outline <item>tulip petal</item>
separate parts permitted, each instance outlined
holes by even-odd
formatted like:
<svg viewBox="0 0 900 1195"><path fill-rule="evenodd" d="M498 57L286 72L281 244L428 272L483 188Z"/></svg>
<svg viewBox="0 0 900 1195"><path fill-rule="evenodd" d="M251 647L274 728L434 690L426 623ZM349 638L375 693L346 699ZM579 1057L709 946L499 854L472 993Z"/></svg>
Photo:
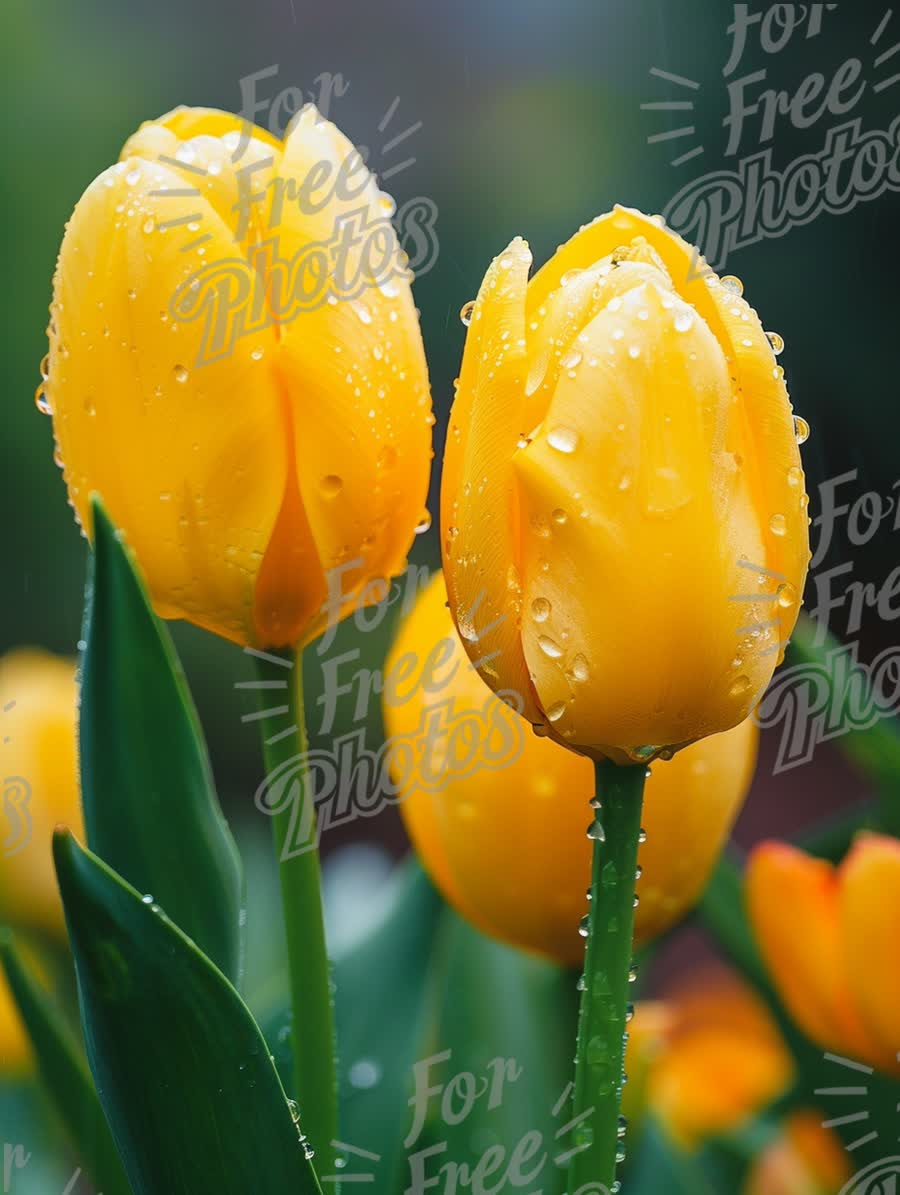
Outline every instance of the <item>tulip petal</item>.
<svg viewBox="0 0 900 1195"><path fill-rule="evenodd" d="M512 464L517 445L529 429L523 425L527 361L524 316L526 283L532 255L518 237L488 268L473 311L447 437L441 495L441 525L444 548L444 568L451 609L469 655L492 680L492 687L514 693L520 710L533 723L544 719L534 693L518 635L521 611L520 538L522 533ZM457 542L460 527L466 534Z"/></svg>
<svg viewBox="0 0 900 1195"><path fill-rule="evenodd" d="M720 282L698 251L665 226L661 218L651 218L635 210L619 206L584 227L535 275L528 290L528 317L529 321L568 275L583 270L637 239L644 240L663 262L679 295L695 309L716 336L732 370L741 411L729 441L729 449L742 457L760 517L763 553L754 562L785 586L784 603L768 616L778 619L780 643L786 643L798 615L809 555L804 483L788 394L772 348L754 311L740 296Z"/></svg>
<svg viewBox="0 0 900 1195"><path fill-rule="evenodd" d="M331 595L353 601L365 579L401 573L416 527L422 522L427 498L432 417L426 364L408 279L390 220L391 207L349 141L309 106L289 131L279 168L279 181L286 197L276 229L279 258L298 264L292 294L315 278L303 303L286 304L287 287L272 300L279 322L278 372L291 408L298 484L317 550L329 574Z"/></svg>
<svg viewBox="0 0 900 1195"><path fill-rule="evenodd" d="M130 158L107 171L90 186L74 211L61 248L52 311L48 393L71 499L86 525L90 492L99 491L114 523L122 528L148 578L157 609L167 617L185 617L238 642L254 641L253 594L255 580L283 499L288 468L281 398L273 365L275 329L263 326L240 337L238 321L246 308L254 281L229 229L203 197L179 195L184 179L163 164ZM230 321L218 359L204 359L205 321L212 313ZM171 308L178 286L193 306ZM196 278L196 292L184 289ZM197 246L198 232L209 240ZM153 195L166 188L166 199Z"/></svg>
<svg viewBox="0 0 900 1195"><path fill-rule="evenodd" d="M878 1065L894 1074L900 1072L900 957L897 952L900 941L900 842L892 838L866 833L858 836L852 849L840 868L841 882L840 908L847 980L868 1029L881 1048L877 1056Z"/></svg>
<svg viewBox="0 0 900 1195"><path fill-rule="evenodd" d="M836 870L831 864L782 843L770 842L757 847L749 859L746 882L749 914L766 964L792 1017L814 1041L855 1058L869 1060L877 1050L876 1042L860 1020L846 970L846 956L841 924L841 898Z"/></svg>
<svg viewBox="0 0 900 1195"><path fill-rule="evenodd" d="M538 435L513 458L522 506L525 607L522 637L529 668L556 734L595 754L609 754L617 747L640 749L680 744L743 721L772 674L774 657L739 658L748 606L729 599L748 587L738 556L758 556L760 544L749 492L725 444L733 403L726 361L716 340L694 311L659 281L641 282L602 310L586 328L584 352L576 367L561 375Z"/></svg>

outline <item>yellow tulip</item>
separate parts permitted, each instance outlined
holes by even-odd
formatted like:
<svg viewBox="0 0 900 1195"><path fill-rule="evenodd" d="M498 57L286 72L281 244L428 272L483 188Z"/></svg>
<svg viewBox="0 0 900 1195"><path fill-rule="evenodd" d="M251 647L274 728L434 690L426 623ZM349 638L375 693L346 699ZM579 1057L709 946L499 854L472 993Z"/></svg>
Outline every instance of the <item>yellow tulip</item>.
<svg viewBox="0 0 900 1195"><path fill-rule="evenodd" d="M493 937L573 965L584 963L584 942L577 932L591 875L591 843L585 833L589 798L595 789L592 762L546 738L534 737L525 721L489 690L468 660L449 613L443 577L438 573L428 584L401 629L387 662L384 689L384 712L387 734L428 743L428 756L419 769L395 774L404 822L425 868L447 899L464 916ZM636 939L644 943L670 926L696 902L746 793L754 770L758 732L751 719L734 729L691 746L672 760L655 764L646 787L644 823L647 836L638 853L643 874L637 886Z"/></svg>
<svg viewBox="0 0 900 1195"><path fill-rule="evenodd" d="M766 1148L754 1163L745 1188L745 1195L839 1195L851 1175L848 1156L840 1141L832 1131L823 1127L821 1114L802 1110L792 1114L786 1121L782 1135Z"/></svg>
<svg viewBox="0 0 900 1195"><path fill-rule="evenodd" d="M453 615L472 657L494 689L514 692L529 720L562 743L595 757L641 761L744 721L765 689L797 615L809 555L806 499L792 409L772 344L736 284L711 275L686 243L649 217L620 207L583 228L528 282L531 255L519 238L490 265L474 305L448 434L441 503L444 564Z"/></svg>
<svg viewBox="0 0 900 1195"><path fill-rule="evenodd" d="M900 841L872 833L860 833L846 858L837 866L779 842L764 843L754 850L747 867L747 896L749 912L762 953L788 1011L807 1035L824 1048L896 1075L900 1074L900 961L897 953L900 901Z"/></svg>
<svg viewBox="0 0 900 1195"><path fill-rule="evenodd" d="M636 1107L628 1090L632 1071L642 1074L641 1101L684 1148L694 1149L707 1137L735 1129L780 1095L792 1079L792 1060L766 1008L753 991L723 969L710 966L662 1000L637 1005L631 1026L626 1061L629 1083L626 1088L626 1110L634 1117L645 1109Z"/></svg>
<svg viewBox="0 0 900 1195"><path fill-rule="evenodd" d="M2 766L3 804L0 808L0 921L63 934L64 921L51 854L52 831L59 822L69 826L78 834L83 833L76 759L76 688L74 663L39 650L23 649L10 653L0 661L0 720L2 727Z"/></svg>
<svg viewBox="0 0 900 1195"><path fill-rule="evenodd" d="M67 225L55 277L47 376L39 405L50 410L70 500L88 530L90 494L96 491L134 549L159 614L192 621L238 643L282 646L309 641L331 620L384 595L384 579L400 572L425 503L430 465L431 413L426 364L408 277L389 218L393 209L347 139L311 107L298 114L282 143L229 113L181 108L143 126L126 144L120 161L89 185Z"/></svg>

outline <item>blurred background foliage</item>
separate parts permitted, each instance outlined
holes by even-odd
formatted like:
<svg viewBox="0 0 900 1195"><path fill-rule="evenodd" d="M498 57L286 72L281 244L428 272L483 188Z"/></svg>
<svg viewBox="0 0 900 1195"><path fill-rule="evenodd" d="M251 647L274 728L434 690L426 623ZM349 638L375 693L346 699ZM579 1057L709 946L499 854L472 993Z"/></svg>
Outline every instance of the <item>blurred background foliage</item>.
<svg viewBox="0 0 900 1195"><path fill-rule="evenodd" d="M399 201L426 195L438 206L439 260L416 286L436 408L435 451L439 462L464 336L458 309L474 296L489 260L517 233L528 238L538 265L582 223L619 202L661 212L680 187L710 170L727 167L723 67L730 53L732 6L715 0L491 0L457 0L452 6L411 0L313 3L309 0L154 0L153 4L7 0L4 64L8 118L0 200L7 237L8 284L0 300L6 333L5 466L0 475L8 559L0 599L0 650L31 643L73 655L79 638L86 553L53 461L51 425L34 410L54 261L65 221L82 191L141 122L182 103L240 109L241 79L274 66L278 74L257 84L262 97L293 86L313 98L321 73L341 74L347 86L329 113L355 142L370 146L370 165L382 175L407 157L416 161L383 184ZM804 454L813 516L820 482L857 468L849 499L870 489L887 496L897 476L897 196L889 192L842 215L823 215L806 226L731 254L726 269L744 279L749 299L787 340L784 363L795 407L813 426ZM269 976L278 962L278 936L251 932L266 922L275 900L263 821L251 802L263 772L247 694L234 689L252 670L239 650L184 625L174 632L203 721L223 802L241 840L250 876L250 976ZM745 846L765 835L786 834L867 794L865 783L830 745L821 747L807 766L774 776L772 736L765 736L757 779L735 836ZM769 84L794 91L813 69L829 78L848 56L859 54L869 88L859 111L867 128L887 128L897 112L897 87L875 95L872 36L884 7L844 4L824 17L824 33L805 42L799 32L781 55L762 55L753 36L738 73L767 69ZM882 583L897 559L898 536L887 522L864 549L850 544L840 527L822 569L852 559L852 579ZM641 103L684 98L673 84L649 73L653 66L695 80L692 141L648 144L648 137L686 122L682 112L641 111ZM398 607L367 635L345 624L328 655L360 648L358 667L379 668L392 635ZM395 810L326 835L324 852L349 841L376 840L398 856L406 845ZM822 145L828 116L808 131L780 119L771 145L779 168ZM863 660L895 639L894 623L868 611L859 635ZM689 928L662 949L662 970L680 970L697 955L696 931ZM317 742L323 660L311 650L306 661L311 738ZM436 527L416 541L412 560L434 567L439 561L436 467L430 503ZM378 884L386 868L371 852L344 861L344 878ZM353 913L369 901L357 885L334 920L335 933L353 934ZM334 733L354 728L354 694L341 698ZM367 745L377 749L383 731L375 702L367 720ZM676 168L670 161L695 143L706 153ZM845 611L836 610L830 624L835 635L848 638ZM422 127L393 150L389 138L420 121ZM386 132L378 125L398 96L400 102ZM264 987L250 994L259 1009L268 1003ZM759 137L752 120L742 154ZM31 1109L17 1102L15 1116L31 1117ZM53 1173L42 1190L62 1188Z"/></svg>

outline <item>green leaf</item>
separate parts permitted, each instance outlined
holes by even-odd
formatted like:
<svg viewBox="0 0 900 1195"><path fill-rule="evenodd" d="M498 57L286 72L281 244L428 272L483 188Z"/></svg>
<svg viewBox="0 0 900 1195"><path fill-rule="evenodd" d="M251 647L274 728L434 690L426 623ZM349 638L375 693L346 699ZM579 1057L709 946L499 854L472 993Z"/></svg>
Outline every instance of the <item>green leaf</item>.
<svg viewBox="0 0 900 1195"><path fill-rule="evenodd" d="M414 859L399 870L393 900L378 928L335 963L336 1007L341 1083L341 1140L347 1144L345 1177L372 1175L373 1189L384 1195L399 1195L415 1184L416 1176L434 1180L443 1166L477 1166L492 1147L503 1146L505 1168L523 1137L539 1135L547 1159L534 1185L549 1195L563 1186L566 1178L548 1159L562 1150L554 1135L569 1118L562 1106L556 1118L552 1113L573 1074L572 1057L578 998L573 974L495 943L468 926L444 904ZM426 1086L448 1087L458 1075L470 1074L483 1093L459 1120L462 1078L446 1098L452 1115L444 1117L442 1091L422 1099ZM491 1176L490 1189L499 1189L500 1169ZM413 1098L419 1085L418 1109ZM521 1169L534 1169L536 1159Z"/></svg>
<svg viewBox="0 0 900 1195"><path fill-rule="evenodd" d="M153 895L172 919L235 983L240 979L241 964L243 881L239 855L215 795L207 753L194 707L170 637L152 611L128 553L97 499L93 500L94 547L85 618L80 725L80 761L86 832L91 849L140 892Z"/></svg>
<svg viewBox="0 0 900 1195"><path fill-rule="evenodd" d="M808 616L801 614L792 635L788 655L789 661L801 674L812 673L826 682L829 695L827 704L819 716L827 719L828 729L837 728L838 733L829 735L837 747L863 771L877 787L880 799L880 808L876 819L884 830L900 836L900 720L895 716L877 713L871 725L860 728L854 725L866 703L860 699L859 685L862 678L850 666L849 650Z"/></svg>
<svg viewBox="0 0 900 1195"><path fill-rule="evenodd" d="M412 1088L412 1066L418 1058L425 1033L425 1002L430 966L439 938L444 904L416 862L410 861L397 874L394 896L382 922L363 942L335 961L335 1009L340 1065L340 1134L342 1142L365 1154L347 1151L344 1174L374 1174L372 1189L385 1195L406 1188L402 1180L405 1158L403 1142L412 1123L408 1101Z"/></svg>
<svg viewBox="0 0 900 1195"><path fill-rule="evenodd" d="M320 1188L262 1034L236 990L157 905L149 904L93 854L80 848L68 832L60 830L54 837L54 856L75 961L87 1051L98 1092L135 1195L320 1195Z"/></svg>
<svg viewBox="0 0 900 1195"><path fill-rule="evenodd" d="M82 1053L64 1021L46 993L30 974L14 945L12 935L7 931L0 931L0 959L15 1003L30 1037L45 1088L76 1148L79 1159L106 1195L128 1195L130 1189Z"/></svg>
<svg viewBox="0 0 900 1195"><path fill-rule="evenodd" d="M443 974L436 976L432 991L438 1003L435 1051L450 1055L443 1067L429 1070L429 1079L448 1093L433 1097L431 1137L447 1147L429 1161L427 1173L434 1176L446 1161L470 1168L497 1166L486 1183L497 1185L503 1180L516 1186L528 1175L527 1187L552 1195L566 1188L565 1158L574 1147L572 1102L573 1056L577 1026L578 998L576 974L487 938L448 910ZM484 1088L470 1106L462 1092Z"/></svg>

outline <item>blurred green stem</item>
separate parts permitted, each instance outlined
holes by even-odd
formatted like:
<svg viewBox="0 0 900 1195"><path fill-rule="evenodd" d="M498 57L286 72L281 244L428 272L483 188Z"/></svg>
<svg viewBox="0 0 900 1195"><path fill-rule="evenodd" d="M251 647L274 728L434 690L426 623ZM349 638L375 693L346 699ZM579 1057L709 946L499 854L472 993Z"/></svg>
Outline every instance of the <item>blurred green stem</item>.
<svg viewBox="0 0 900 1195"><path fill-rule="evenodd" d="M596 791L602 805L593 824L603 831L590 830L594 841L591 891L584 979L578 1027L572 1134L574 1154L570 1161L568 1191L573 1195L589 1184L601 1183L610 1191L615 1190L617 1156L622 1146L619 1125L630 976L632 963L635 885L645 771L644 765L620 767L606 760L595 766Z"/></svg>
<svg viewBox="0 0 900 1195"><path fill-rule="evenodd" d="M277 652L257 658L259 678L276 697L263 696L260 722L268 785L277 777L286 799L275 800L272 817L277 861L279 869L286 939L292 1015L293 1096L300 1110L300 1126L316 1153L316 1168L319 1173L333 1173L333 1142L337 1137L338 1125L334 1019L323 913L315 811L305 763L307 744L303 703L302 652ZM281 693L287 681L287 713Z"/></svg>

